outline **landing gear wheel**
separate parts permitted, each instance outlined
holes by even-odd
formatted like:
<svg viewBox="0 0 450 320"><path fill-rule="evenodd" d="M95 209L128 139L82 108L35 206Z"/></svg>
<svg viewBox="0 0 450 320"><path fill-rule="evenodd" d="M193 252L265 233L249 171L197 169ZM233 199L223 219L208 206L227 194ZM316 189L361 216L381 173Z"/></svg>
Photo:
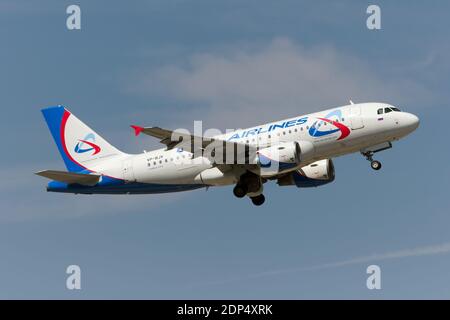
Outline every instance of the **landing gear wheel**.
<svg viewBox="0 0 450 320"><path fill-rule="evenodd" d="M373 156L374 152L368 151L370 152L364 152L366 153L361 152L361 153L371 164L371 168L378 171L379 170L380 170L382 166L380 161L374 160L373 161Z"/></svg>
<svg viewBox="0 0 450 320"><path fill-rule="evenodd" d="M252 202L255 206L261 206L265 201L265 197L262 193L261 195L254 197L251 198Z"/></svg>
<svg viewBox="0 0 450 320"><path fill-rule="evenodd" d="M233 190L233 194L237 197L239 198L243 198L247 193L247 188L243 185L236 185Z"/></svg>
<svg viewBox="0 0 450 320"><path fill-rule="evenodd" d="M378 160L373 160L372 162L371 160L371 165L372 169L376 170L380 170L382 166L381 162L377 161Z"/></svg>

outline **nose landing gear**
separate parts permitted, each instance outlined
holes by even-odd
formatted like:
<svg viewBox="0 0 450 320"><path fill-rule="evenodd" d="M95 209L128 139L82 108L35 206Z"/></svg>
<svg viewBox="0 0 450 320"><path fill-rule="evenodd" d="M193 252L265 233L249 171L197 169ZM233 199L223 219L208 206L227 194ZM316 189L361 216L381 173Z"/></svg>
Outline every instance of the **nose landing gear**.
<svg viewBox="0 0 450 320"><path fill-rule="evenodd" d="M371 160L371 165L372 169L376 170L380 170L382 166L381 162L377 161L378 160L373 160L372 162Z"/></svg>
<svg viewBox="0 0 450 320"><path fill-rule="evenodd" d="M370 151L366 152L361 152L361 153L370 163L372 169L377 171L381 169L382 165L380 161L374 160L373 161L373 156L374 152Z"/></svg>
<svg viewBox="0 0 450 320"><path fill-rule="evenodd" d="M363 156L371 163L371 168L375 170L380 170L382 166L381 162L377 161L378 160L373 160L373 157L374 153L386 150L392 148L392 143L389 141L387 141L367 148L365 148L360 151Z"/></svg>

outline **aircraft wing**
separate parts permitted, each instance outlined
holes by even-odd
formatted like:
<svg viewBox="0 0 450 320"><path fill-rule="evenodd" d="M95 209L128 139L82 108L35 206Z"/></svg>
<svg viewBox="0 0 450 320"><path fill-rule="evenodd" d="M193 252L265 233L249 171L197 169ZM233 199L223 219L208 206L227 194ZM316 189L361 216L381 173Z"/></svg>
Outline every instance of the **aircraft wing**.
<svg viewBox="0 0 450 320"><path fill-rule="evenodd" d="M91 186L97 184L100 180L101 175L95 174L86 174L70 172L61 171L53 170L47 170L34 173L37 175L53 180L69 184L77 184Z"/></svg>
<svg viewBox="0 0 450 320"><path fill-rule="evenodd" d="M135 135L137 136L141 133L160 139L161 143L166 145L168 150L172 149L177 146L181 147L185 145L189 145L197 139L198 142L202 142L201 146L205 147L211 140L205 145L203 142L206 138L201 137L192 135L179 131L175 131L161 128L157 127L142 127L134 125L130 126L135 130Z"/></svg>
<svg viewBox="0 0 450 320"><path fill-rule="evenodd" d="M247 165L249 160L253 160L252 154L256 155L257 148L248 144L233 142L200 136L193 135L179 131L175 131L156 127L142 127L133 125L131 126L135 131L135 135L137 136L142 133L160 139L161 143L166 145L168 150L172 149L176 147L189 149L194 154L195 148L199 148L203 150L207 149L208 147L213 149L218 150L219 145L223 153L227 152L227 150L233 150L234 160L234 164L236 164L238 158L242 162L244 158Z"/></svg>

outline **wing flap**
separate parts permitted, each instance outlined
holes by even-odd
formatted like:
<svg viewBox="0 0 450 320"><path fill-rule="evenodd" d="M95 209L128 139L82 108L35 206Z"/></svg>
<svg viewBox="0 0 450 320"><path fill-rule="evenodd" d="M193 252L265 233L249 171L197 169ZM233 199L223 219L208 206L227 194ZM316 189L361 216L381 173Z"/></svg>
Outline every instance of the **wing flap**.
<svg viewBox="0 0 450 320"><path fill-rule="evenodd" d="M95 174L86 174L70 172L61 171L53 170L45 170L35 173L35 174L49 179L69 184L77 184L89 186L92 186L96 184L100 181L101 175Z"/></svg>

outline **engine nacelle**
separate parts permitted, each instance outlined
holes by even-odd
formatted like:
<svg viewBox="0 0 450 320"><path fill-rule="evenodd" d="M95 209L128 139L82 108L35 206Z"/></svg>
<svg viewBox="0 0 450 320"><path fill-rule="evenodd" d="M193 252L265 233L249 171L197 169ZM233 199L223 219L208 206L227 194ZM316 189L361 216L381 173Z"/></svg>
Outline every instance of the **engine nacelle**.
<svg viewBox="0 0 450 320"><path fill-rule="evenodd" d="M266 148L262 149L257 152L257 162L260 168L260 175L264 177L270 177L282 173L291 171L301 166L301 163L310 160L314 154L314 147L312 143L307 141L301 141L299 142L288 142L282 143Z"/></svg>
<svg viewBox="0 0 450 320"><path fill-rule="evenodd" d="M334 181L335 177L335 172L333 163L331 159L325 159L313 163L300 169L286 174L278 179L278 185L283 186L291 185L295 185L300 188L313 187L317 187Z"/></svg>

